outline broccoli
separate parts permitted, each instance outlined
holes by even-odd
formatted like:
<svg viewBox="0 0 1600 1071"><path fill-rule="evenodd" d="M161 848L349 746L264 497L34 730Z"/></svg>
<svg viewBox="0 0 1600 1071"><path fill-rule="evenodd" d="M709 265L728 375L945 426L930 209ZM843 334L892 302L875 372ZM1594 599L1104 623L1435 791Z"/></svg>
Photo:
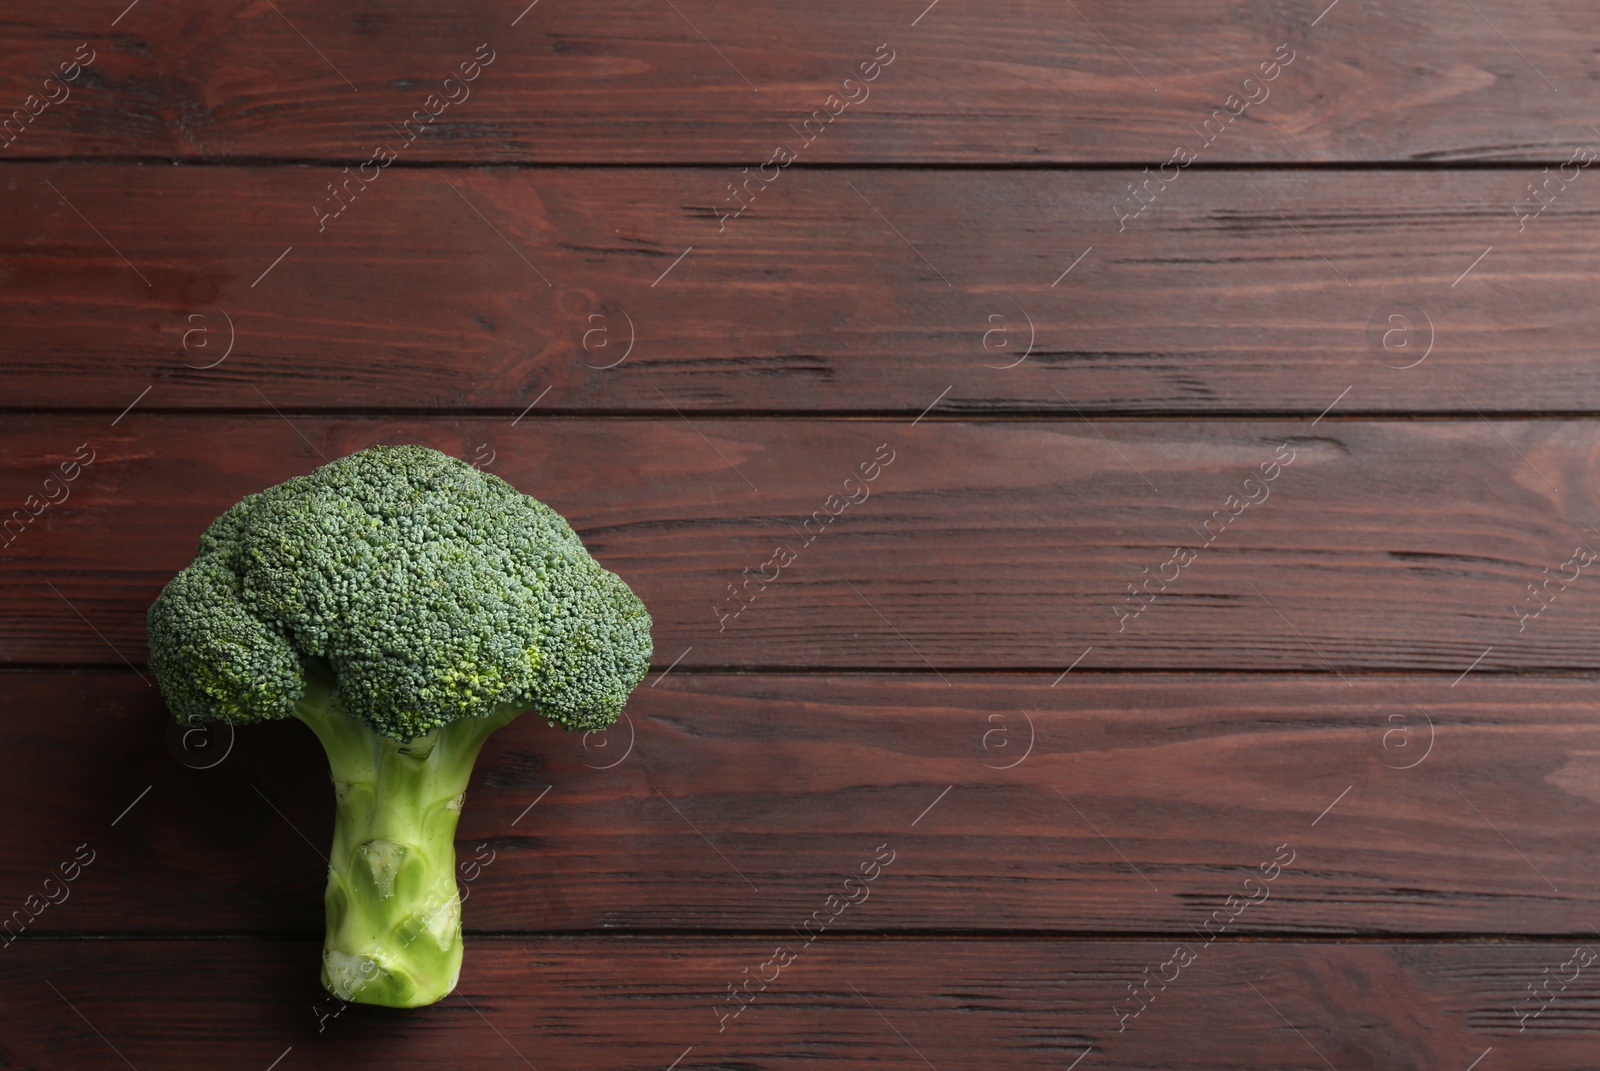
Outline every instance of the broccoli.
<svg viewBox="0 0 1600 1071"><path fill-rule="evenodd" d="M239 501L203 533L195 560L168 583L149 610L150 666L174 715L181 724L220 719L237 725L293 716L308 725L326 749L336 796L336 821L325 902L327 927L322 966L323 986L342 1000L395 1007L429 1005L453 991L460 971L462 941L453 838L473 764L488 735L528 709L569 730L597 730L612 723L647 670L652 647L647 609L624 581L595 562L560 514L495 477L428 447L405 445L365 449Z"/></svg>

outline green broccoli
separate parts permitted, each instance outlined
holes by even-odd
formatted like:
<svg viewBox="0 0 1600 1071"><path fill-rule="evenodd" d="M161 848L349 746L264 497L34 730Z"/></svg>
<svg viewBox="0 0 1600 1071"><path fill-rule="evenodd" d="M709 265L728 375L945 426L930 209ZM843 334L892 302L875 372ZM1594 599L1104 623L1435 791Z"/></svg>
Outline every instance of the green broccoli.
<svg viewBox="0 0 1600 1071"><path fill-rule="evenodd" d="M312 728L328 754L338 807L327 889L322 984L343 1000L395 1007L429 1005L451 992L459 974L462 946L453 836L473 765L487 735L529 709L571 731L610 726L645 673L652 650L649 614L626 583L594 561L561 515L502 480L428 447L374 446L245 498L216 520L201 538L196 559L168 583L149 610L150 665L178 722L221 720L240 724L294 716Z"/></svg>

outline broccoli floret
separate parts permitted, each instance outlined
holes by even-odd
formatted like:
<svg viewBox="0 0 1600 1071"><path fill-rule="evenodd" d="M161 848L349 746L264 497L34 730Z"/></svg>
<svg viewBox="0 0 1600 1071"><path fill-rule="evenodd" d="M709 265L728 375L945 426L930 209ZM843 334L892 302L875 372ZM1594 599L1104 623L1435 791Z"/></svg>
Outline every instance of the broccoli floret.
<svg viewBox="0 0 1600 1071"><path fill-rule="evenodd" d="M437 1001L453 989L462 959L453 836L473 763L487 735L528 709L569 730L595 730L613 723L649 666L651 617L627 584L594 561L561 515L494 476L427 447L378 445L242 499L213 523L201 539L196 559L167 585L149 610L150 665L176 719L188 723L219 719L238 724L294 716L311 726L327 751L338 802L334 849L330 862L323 982L344 1000L407 1008Z"/></svg>

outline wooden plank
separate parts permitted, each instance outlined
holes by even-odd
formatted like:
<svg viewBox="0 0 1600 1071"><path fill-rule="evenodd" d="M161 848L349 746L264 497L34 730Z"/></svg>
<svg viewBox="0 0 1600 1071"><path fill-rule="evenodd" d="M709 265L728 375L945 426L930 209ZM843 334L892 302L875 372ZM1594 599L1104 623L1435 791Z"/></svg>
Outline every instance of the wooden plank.
<svg viewBox="0 0 1600 1071"><path fill-rule="evenodd" d="M1126 941L817 941L773 975L776 938L643 940L476 939L468 949L457 993L433 1007L400 1013L340 1004L318 992L316 946L310 942L214 941L41 941L13 948L0 985L9 1016L0 1039L11 1065L174 1068L261 1067L282 1056L282 1067L392 1068L401 1052L407 1069L518 1066L636 1070L788 1067L825 1061L828 1067L1064 1067L1167 1069L1465 1067L1491 1049L1500 1064L1537 1071L1582 1067L1596 1046L1595 937L1559 941L1452 944L1217 942L1204 949L1179 939ZM773 980L737 1018L717 1019L746 972ZM1167 976L1137 1018L1117 1019L1137 1006L1127 987ZM1538 1018L1526 985L1554 995ZM1550 976L1570 978L1564 992Z"/></svg>
<svg viewBox="0 0 1600 1071"><path fill-rule="evenodd" d="M1022 667L1055 675L1092 646L1082 669L1466 672L1600 668L1600 605L1573 550L1596 540L1587 461L1600 445L1600 425L1565 421L1135 421L1034 420L1009 422L716 419L615 420L528 416L524 420L150 415L16 415L0 434L0 497L5 517L41 510L0 556L0 660L28 663L142 662L146 607L187 561L203 528L242 496L375 442L421 441L484 464L568 517L596 556L635 587L653 614L657 666L888 668L925 672ZM77 453L94 459L69 485L50 478ZM875 480L846 483L865 464Z"/></svg>
<svg viewBox="0 0 1600 1071"><path fill-rule="evenodd" d="M1240 115L1205 151L1207 161L1564 158L1573 138L1588 138L1582 89L1600 33L1570 2L1473 11L1442 0L1425 0L1396 11L1363 5L1288 13L1267 0L1085 0L1071 8L1035 0L969 7L911 2L866 9L843 0L732 9L698 0L679 5L462 3L443 8L414 0L365 9L304 3L218 5L199 13L159 4L119 7L69 0L37 15L19 11L7 21L5 108L21 110L7 153L36 156L130 154L178 158L368 159L379 144L401 146L406 160L759 163L781 142L803 147L807 161L1162 161L1213 113ZM66 87L46 82L82 43L93 54L89 68ZM492 61L467 84L445 84L482 44ZM437 116L409 146L395 128L417 111ZM800 123L817 112L819 134L805 146Z"/></svg>
<svg viewBox="0 0 1600 1071"><path fill-rule="evenodd" d="M160 408L364 408L604 411L847 411L919 413L938 397L943 412L1229 413L1346 412L1600 411L1600 382L1591 374L1596 257L1572 236L1595 212L1584 169L1541 216L1523 219L1535 171L1187 173L1130 222L1129 172L791 172L751 199L741 217L719 221L730 170L387 171L366 188L332 168L0 167L9 195L0 205L0 320L8 355L0 377L6 407L97 407L115 414L150 388L141 405ZM340 217L318 223L331 180L351 183Z"/></svg>
<svg viewBox="0 0 1600 1071"><path fill-rule="evenodd" d="M709 675L681 671L637 693L619 727L591 738L560 733L531 716L496 735L480 760L457 837L467 929L482 932L761 930L784 933L821 911L829 932L1180 933L1558 934L1579 932L1595 911L1600 864L1589 849L1600 792L1591 688L1578 680L1360 678L1351 689L1317 678L1072 675L1060 685L1019 676L960 678L952 686L905 676ZM67 897L50 907L35 902L8 933L319 933L332 810L325 762L312 737L295 722L180 737L158 696L129 671L5 674L0 720L16 752L31 757L0 785L0 807L13 818L0 868L0 902L11 912L31 896ZM93 860L66 892L42 883L82 845ZM1292 859L1264 894L1258 870L1277 856ZM871 889L843 882L884 857ZM861 899L828 913L830 894Z"/></svg>

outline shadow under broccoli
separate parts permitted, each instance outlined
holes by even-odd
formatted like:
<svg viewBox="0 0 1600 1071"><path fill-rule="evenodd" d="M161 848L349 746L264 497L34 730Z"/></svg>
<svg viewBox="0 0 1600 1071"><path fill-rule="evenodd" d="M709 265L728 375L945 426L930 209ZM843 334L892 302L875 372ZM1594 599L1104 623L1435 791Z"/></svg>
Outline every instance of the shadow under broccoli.
<svg viewBox="0 0 1600 1071"><path fill-rule="evenodd" d="M374 446L242 499L209 527L193 562L167 584L149 611L150 666L175 717L185 723L221 720L239 724L296 716L316 733L328 755L338 805L327 892L323 984L343 1000L402 1008L434 1003L455 988L462 956L460 905L455 876L454 832L473 765L487 736L528 709L570 731L610 726L647 670L652 649L649 613L627 584L593 560L562 516L503 481L429 447Z"/></svg>

